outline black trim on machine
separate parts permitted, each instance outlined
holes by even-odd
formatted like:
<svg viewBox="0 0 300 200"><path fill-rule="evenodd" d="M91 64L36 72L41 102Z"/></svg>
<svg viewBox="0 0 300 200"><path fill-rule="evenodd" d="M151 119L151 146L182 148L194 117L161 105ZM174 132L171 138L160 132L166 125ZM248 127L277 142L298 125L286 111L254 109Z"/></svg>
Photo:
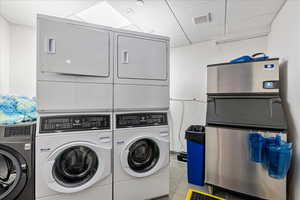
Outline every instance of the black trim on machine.
<svg viewBox="0 0 300 200"><path fill-rule="evenodd" d="M282 128L277 128L273 126L269 126L261 127L263 126L258 127L257 125L253 124L232 124L224 123L224 124L217 122L216 123L212 122L207 122L206 125L206 127L226 128L242 129L249 130L249 129L259 131L276 131L283 132L287 130L288 129Z"/></svg>
<svg viewBox="0 0 300 200"><path fill-rule="evenodd" d="M116 128L125 128L142 127L155 126L159 126L168 125L167 113L163 112L155 112L151 113L134 113L120 114L116 115Z"/></svg>
<svg viewBox="0 0 300 200"><path fill-rule="evenodd" d="M110 115L66 115L64 116L55 116L41 117L40 121L40 133L45 133L66 132L80 131L97 130L107 130L111 128L110 117Z"/></svg>

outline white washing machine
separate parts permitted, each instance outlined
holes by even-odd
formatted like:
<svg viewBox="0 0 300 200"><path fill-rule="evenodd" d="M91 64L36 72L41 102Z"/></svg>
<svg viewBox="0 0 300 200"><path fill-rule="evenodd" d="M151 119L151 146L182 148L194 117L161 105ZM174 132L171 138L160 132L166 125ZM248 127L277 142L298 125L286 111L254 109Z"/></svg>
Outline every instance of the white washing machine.
<svg viewBox="0 0 300 200"><path fill-rule="evenodd" d="M169 130L167 116L167 112L147 112L143 113L119 113L115 114L116 124L115 122L114 141L114 200L142 200L155 198L167 195L169 194Z"/></svg>
<svg viewBox="0 0 300 200"><path fill-rule="evenodd" d="M36 199L41 200L112 200L112 171L111 167L112 159L112 143L111 114L99 113L101 114L81 114L59 115L41 115L38 119L39 126L37 131L36 144Z"/></svg>
<svg viewBox="0 0 300 200"><path fill-rule="evenodd" d="M114 43L115 41L114 78L114 110L119 111L148 110L168 110L169 106L169 53L170 49L169 44L169 38L161 36L140 33L138 34L119 31L115 35Z"/></svg>

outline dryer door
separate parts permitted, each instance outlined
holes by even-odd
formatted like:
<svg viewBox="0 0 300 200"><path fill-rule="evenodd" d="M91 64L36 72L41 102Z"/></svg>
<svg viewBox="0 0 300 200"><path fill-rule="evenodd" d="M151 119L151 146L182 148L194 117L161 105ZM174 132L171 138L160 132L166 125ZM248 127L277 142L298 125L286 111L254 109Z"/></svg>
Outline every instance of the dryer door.
<svg viewBox="0 0 300 200"><path fill-rule="evenodd" d="M57 149L54 153L50 155L48 161L49 161L45 167L48 181L48 186L52 189L58 192L65 193L69 193L78 192L90 187L97 182L107 177L111 172L111 149L102 147L91 143L81 142L75 142L66 145Z"/></svg>
<svg viewBox="0 0 300 200"><path fill-rule="evenodd" d="M144 177L149 176L155 173L164 167L168 165L169 161L169 142L157 138L151 137L137 137L127 144L123 151L121 153L121 163L124 170L130 175L136 177Z"/></svg>
<svg viewBox="0 0 300 200"><path fill-rule="evenodd" d="M142 38L134 36L128 35L118 35L117 38L117 74L118 79L127 79L136 82L136 80L149 80L162 82L168 80L168 42L161 40L157 40L149 38Z"/></svg>
<svg viewBox="0 0 300 200"><path fill-rule="evenodd" d="M26 184L27 180L27 165L25 161L21 155L15 151L11 149L4 146L0 145L0 200L14 200L23 190Z"/></svg>

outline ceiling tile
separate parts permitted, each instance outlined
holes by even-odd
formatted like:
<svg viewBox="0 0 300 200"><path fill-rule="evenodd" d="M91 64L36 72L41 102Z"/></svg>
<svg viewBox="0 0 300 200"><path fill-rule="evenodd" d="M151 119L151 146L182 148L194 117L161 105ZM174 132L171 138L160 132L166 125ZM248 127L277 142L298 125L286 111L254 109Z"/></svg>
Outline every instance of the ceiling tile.
<svg viewBox="0 0 300 200"><path fill-rule="evenodd" d="M183 28L192 42L197 42L206 41L211 39L217 36L221 36L224 34L225 24L224 26L225 20L225 0L184 0L186 1L180 0L168 0ZM211 13L211 17L212 21L210 23L194 25L193 21L194 16L195 17L207 15L209 13Z"/></svg>
<svg viewBox="0 0 300 200"><path fill-rule="evenodd" d="M40 0L2 0L0 3L0 14L3 16L9 21L13 23L26 25L33 26L35 23L37 13L42 14L50 15L60 17L68 17L71 15L89 7L99 1L97 0Z"/></svg>
<svg viewBox="0 0 300 200"><path fill-rule="evenodd" d="M255 16L251 18L246 19L242 21L232 22L228 22L227 26L227 30L226 34L238 33L241 32L252 31L253 29L268 28L269 28L273 19L275 14L273 12L272 14L268 14L259 16Z"/></svg>
<svg viewBox="0 0 300 200"><path fill-rule="evenodd" d="M286 0L228 0L227 11L227 33L230 34L240 32L245 32L255 30L253 29L260 30L258 29L264 30L270 26L276 14Z"/></svg>
<svg viewBox="0 0 300 200"><path fill-rule="evenodd" d="M183 44L187 45L188 43L179 25L176 21L170 10L164 0L145 0L143 6L136 5L136 0L109 0L108 3L109 3L124 16L134 25L140 28L140 30L144 32L162 35L169 36L171 39L171 44L172 46L183 45Z"/></svg>

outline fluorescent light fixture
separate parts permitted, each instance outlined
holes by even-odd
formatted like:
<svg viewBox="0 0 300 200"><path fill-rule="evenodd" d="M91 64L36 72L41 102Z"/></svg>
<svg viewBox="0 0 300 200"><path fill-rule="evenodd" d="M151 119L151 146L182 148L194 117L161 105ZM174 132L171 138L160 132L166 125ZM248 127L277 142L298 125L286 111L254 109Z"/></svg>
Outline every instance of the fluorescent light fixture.
<svg viewBox="0 0 300 200"><path fill-rule="evenodd" d="M91 7L76 14L76 16L80 18L86 22L96 24L118 28L130 25L131 24L128 19L127 19L123 16L108 3L105 1L103 1Z"/></svg>

